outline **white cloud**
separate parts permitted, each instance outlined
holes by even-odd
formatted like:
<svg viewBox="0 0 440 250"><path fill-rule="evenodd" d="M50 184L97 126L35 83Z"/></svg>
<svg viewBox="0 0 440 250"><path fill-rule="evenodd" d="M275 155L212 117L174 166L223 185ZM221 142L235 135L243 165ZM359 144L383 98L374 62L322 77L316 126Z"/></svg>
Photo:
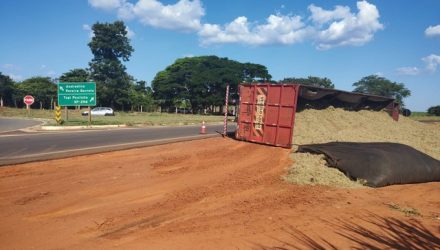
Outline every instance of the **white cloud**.
<svg viewBox="0 0 440 250"><path fill-rule="evenodd" d="M311 13L311 15L309 19L316 23L321 25L330 21L347 18L352 16L351 12L349 7L345 6L336 6L334 10L330 11L314 5L315 4L311 4L308 8Z"/></svg>
<svg viewBox="0 0 440 250"><path fill-rule="evenodd" d="M352 13L349 7L345 6L337 6L332 10L326 10L313 4L309 6L311 24L307 25L302 21L300 16L280 15L282 14L271 15L267 18L266 23L260 25L250 23L247 18L243 16L237 18L233 21L222 26L215 24L204 24L199 33L202 45L229 43L237 43L253 45L257 45L280 44L285 45L294 44L305 40L309 40L317 44L317 49L328 49L339 46L360 46L370 41L373 37L376 31L383 29L383 25L379 21L379 12L376 6L365 1L357 2L358 13Z"/></svg>
<svg viewBox="0 0 440 250"><path fill-rule="evenodd" d="M400 75L418 75L420 73L420 69L417 67L402 67L397 69L397 73Z"/></svg>
<svg viewBox="0 0 440 250"><path fill-rule="evenodd" d="M360 46L372 40L375 33L384 28L379 19L380 15L376 6L365 1L357 1L358 13L353 13L348 6L335 6L333 10L326 10L313 4L308 7L311 15L305 19L296 15L284 15L279 13L270 15L264 23L252 22L245 16L241 16L226 24L202 23L202 17L206 15L201 0L179 0L174 4L164 4L158 0L139 0L131 2L127 0L89 0L90 5L96 8L108 10L115 10L119 18L126 20L135 19L147 26L189 32L197 32L202 45L206 46L212 44L237 43L256 46L276 44L289 45L308 40L314 43L318 49L328 49L340 46Z"/></svg>
<svg viewBox="0 0 440 250"><path fill-rule="evenodd" d="M366 1L358 1L357 6L359 12L356 14L351 13L348 7L337 6L333 11L324 12L315 10L315 12L312 11L312 19L320 24L325 24L331 22L328 26L328 28L320 31L316 40L318 49L328 49L339 46L360 46L370 41L373 37L376 31L383 29L383 25L379 21L379 12L375 5L371 4Z"/></svg>
<svg viewBox="0 0 440 250"><path fill-rule="evenodd" d="M428 36L439 36L440 34L440 23L439 25L433 26L429 26L425 31L425 35Z"/></svg>
<svg viewBox="0 0 440 250"><path fill-rule="evenodd" d="M436 71L438 66L440 63L440 56L438 55L432 54L428 56L421 59L425 62L426 66L426 69L432 73Z"/></svg>
<svg viewBox="0 0 440 250"><path fill-rule="evenodd" d="M82 24L84 25L82 26L83 30L87 31L88 33L89 38L93 38L94 37L94 33L90 25L86 24Z"/></svg>
<svg viewBox="0 0 440 250"><path fill-rule="evenodd" d="M131 39L132 38L135 36L135 32L131 30L128 26L126 26L127 36L127 37Z"/></svg>
<svg viewBox="0 0 440 250"><path fill-rule="evenodd" d="M116 9L122 6L125 1L126 0L89 0L88 2L92 7L105 10L111 10Z"/></svg>
<svg viewBox="0 0 440 250"><path fill-rule="evenodd" d="M198 31L201 27L201 18L206 14L200 0L179 0L176 4L165 5L156 0L139 0L134 4L128 2L124 0L118 8L117 12L119 17L126 20L137 18L142 24L154 27L174 30L187 31Z"/></svg>
<svg viewBox="0 0 440 250"><path fill-rule="evenodd" d="M403 75L418 75L422 73L427 72L433 73L437 71L437 69L440 64L440 56L438 55L432 54L430 55L422 58L421 60L424 62L425 66L424 68L412 67L405 67L397 68L396 70L398 74Z"/></svg>
<svg viewBox="0 0 440 250"><path fill-rule="evenodd" d="M285 16L279 14L275 15L271 15L267 18L266 23L261 25L249 23L246 17L242 16L237 18L233 21L223 26L212 24L204 24L202 29L198 33L201 38L202 45L205 45L219 43L237 43L255 45L282 44L291 44L302 41L307 37L312 30L308 28L305 28L300 16Z"/></svg>

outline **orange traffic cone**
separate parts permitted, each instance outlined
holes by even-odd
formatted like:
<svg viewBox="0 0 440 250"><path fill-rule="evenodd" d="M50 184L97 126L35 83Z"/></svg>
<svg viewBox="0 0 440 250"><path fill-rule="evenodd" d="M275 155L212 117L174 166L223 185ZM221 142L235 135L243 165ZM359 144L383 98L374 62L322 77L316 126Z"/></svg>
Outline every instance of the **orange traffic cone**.
<svg viewBox="0 0 440 250"><path fill-rule="evenodd" d="M200 134L206 134L206 128L205 123L203 120L202 125L200 129Z"/></svg>

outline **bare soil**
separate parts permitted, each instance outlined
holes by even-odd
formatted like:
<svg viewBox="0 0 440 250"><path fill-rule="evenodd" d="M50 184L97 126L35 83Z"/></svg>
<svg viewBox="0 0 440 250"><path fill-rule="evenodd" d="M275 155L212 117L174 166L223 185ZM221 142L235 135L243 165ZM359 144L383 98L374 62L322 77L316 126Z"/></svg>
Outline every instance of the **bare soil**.
<svg viewBox="0 0 440 250"><path fill-rule="evenodd" d="M300 186L287 183L281 177L292 163L289 150L236 141L230 139L216 138L203 140L41 162L0 168L0 249L327 249L332 247L343 249L352 247L367 248L440 249L440 183L429 183L413 185L400 185L377 189L367 188L348 189L323 186Z"/></svg>

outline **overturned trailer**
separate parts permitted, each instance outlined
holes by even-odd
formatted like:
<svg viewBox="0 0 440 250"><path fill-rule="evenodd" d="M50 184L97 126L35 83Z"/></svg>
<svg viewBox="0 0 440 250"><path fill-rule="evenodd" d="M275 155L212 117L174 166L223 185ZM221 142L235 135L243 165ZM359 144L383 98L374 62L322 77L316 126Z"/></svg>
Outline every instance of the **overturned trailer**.
<svg viewBox="0 0 440 250"><path fill-rule="evenodd" d="M322 88L313 86L295 84L243 84L239 85L239 93L240 97L236 136L237 139L254 142L289 148L292 146L293 132L296 112L307 108L320 109L324 109L330 106L356 111L365 109L377 111L386 109L394 120L398 122L399 114L399 106L393 98L349 92L340 90Z"/></svg>

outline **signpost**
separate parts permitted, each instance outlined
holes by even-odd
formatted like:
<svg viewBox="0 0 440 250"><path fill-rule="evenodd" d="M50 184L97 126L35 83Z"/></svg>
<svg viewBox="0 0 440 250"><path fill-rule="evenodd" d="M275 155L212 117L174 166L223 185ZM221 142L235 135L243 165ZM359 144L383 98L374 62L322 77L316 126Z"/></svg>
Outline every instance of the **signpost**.
<svg viewBox="0 0 440 250"><path fill-rule="evenodd" d="M59 82L58 85L58 104L61 106L96 106L96 84L93 82Z"/></svg>
<svg viewBox="0 0 440 250"><path fill-rule="evenodd" d="M65 106L66 110L66 120L68 120L68 116L67 107L70 106L88 106L89 124L91 123L91 117L90 106L96 106L96 83L92 82L58 82L58 106Z"/></svg>
<svg viewBox="0 0 440 250"><path fill-rule="evenodd" d="M30 113L30 104L31 106L34 102L35 101L33 96L29 95L27 95L23 98L23 102L26 104L26 108L28 111L28 116Z"/></svg>

